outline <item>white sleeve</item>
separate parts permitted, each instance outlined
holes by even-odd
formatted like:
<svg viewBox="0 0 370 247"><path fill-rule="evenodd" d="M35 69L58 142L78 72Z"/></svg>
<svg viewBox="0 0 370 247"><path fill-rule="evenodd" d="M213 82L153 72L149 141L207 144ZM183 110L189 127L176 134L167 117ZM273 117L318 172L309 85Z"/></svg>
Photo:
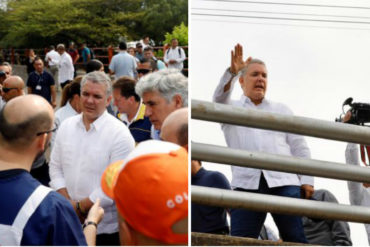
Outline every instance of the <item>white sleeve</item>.
<svg viewBox="0 0 370 247"><path fill-rule="evenodd" d="M231 74L228 68L224 73L220 80L220 81L214 92L213 97L213 102L226 104L230 102L231 94L235 84L236 80L239 77L235 76L233 79ZM224 92L224 88L226 84L230 81L231 78L232 80L230 89L226 92Z"/></svg>
<svg viewBox="0 0 370 247"><path fill-rule="evenodd" d="M168 53L170 52L169 48L170 49L169 47L165 52L164 56L163 60L164 58L164 62L168 64L169 62Z"/></svg>
<svg viewBox="0 0 370 247"><path fill-rule="evenodd" d="M350 181L346 181L348 186L350 203L353 205L361 205L361 202L364 195L364 193L368 193L361 183L357 182ZM346 163L350 165L355 165L360 166L360 164L358 154L359 150L358 149L358 144L348 143L345 151L345 155Z"/></svg>
<svg viewBox="0 0 370 247"><path fill-rule="evenodd" d="M186 57L185 53L183 49L179 47L178 49L180 50L180 58L178 58L176 59L177 63L182 63L186 58Z"/></svg>
<svg viewBox="0 0 370 247"><path fill-rule="evenodd" d="M61 157L61 150L62 146L61 144L61 140L63 136L64 135L60 134L61 129L60 129L57 134L55 140L54 146L51 153L49 167L50 182L49 184L52 189L57 190L61 189L66 187L66 183L64 178L64 174L61 162L62 158Z"/></svg>

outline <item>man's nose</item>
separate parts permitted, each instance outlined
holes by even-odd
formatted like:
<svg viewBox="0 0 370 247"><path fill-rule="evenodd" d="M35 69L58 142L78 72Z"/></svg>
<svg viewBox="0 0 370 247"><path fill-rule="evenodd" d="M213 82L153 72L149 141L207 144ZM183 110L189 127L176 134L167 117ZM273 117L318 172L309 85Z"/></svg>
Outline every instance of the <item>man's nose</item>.
<svg viewBox="0 0 370 247"><path fill-rule="evenodd" d="M145 112L145 116L148 117L152 114L152 111L150 107L146 106Z"/></svg>

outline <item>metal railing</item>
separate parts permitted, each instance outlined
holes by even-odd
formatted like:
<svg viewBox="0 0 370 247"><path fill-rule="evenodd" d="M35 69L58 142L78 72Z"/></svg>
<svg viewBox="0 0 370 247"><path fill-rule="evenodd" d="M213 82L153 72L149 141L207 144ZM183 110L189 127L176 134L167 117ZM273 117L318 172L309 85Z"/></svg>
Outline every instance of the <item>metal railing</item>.
<svg viewBox="0 0 370 247"><path fill-rule="evenodd" d="M246 109L233 106L196 100L192 100L192 119L203 120L287 132L335 140L359 143L370 146L370 128L326 121L303 117L278 114ZM315 202L307 200L289 198L234 191L192 186L192 202L202 204L232 208L237 207L266 212L309 216L313 217L370 223L370 208L322 202ZM200 143L192 143L192 158L211 162L294 173L361 182L370 182L370 170L366 168L337 163L286 156L241 150Z"/></svg>
<svg viewBox="0 0 370 247"><path fill-rule="evenodd" d="M293 116L246 109L228 105L196 100L192 100L192 118L202 120L230 124L239 125L287 132L328 139L342 141L365 144L366 145L370 145L370 128L359 126L332 122L304 117Z"/></svg>

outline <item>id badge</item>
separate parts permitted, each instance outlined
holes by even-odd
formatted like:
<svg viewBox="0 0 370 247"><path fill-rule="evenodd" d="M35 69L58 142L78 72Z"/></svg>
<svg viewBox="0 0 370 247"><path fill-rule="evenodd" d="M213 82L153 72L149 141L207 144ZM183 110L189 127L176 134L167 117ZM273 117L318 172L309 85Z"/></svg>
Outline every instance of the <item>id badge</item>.
<svg viewBox="0 0 370 247"><path fill-rule="evenodd" d="M37 85L36 88L36 90L41 90L42 89L41 85Z"/></svg>

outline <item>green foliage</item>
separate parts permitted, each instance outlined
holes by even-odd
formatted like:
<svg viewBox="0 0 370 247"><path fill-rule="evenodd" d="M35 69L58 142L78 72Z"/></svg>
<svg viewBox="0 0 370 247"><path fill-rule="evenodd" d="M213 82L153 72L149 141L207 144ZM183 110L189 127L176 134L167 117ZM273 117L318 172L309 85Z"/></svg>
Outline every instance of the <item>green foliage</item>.
<svg viewBox="0 0 370 247"><path fill-rule="evenodd" d="M173 29L172 33L166 33L164 43L171 44L171 40L175 37L178 41L180 46L187 46L188 44L188 27L183 23L182 22L179 26L175 26Z"/></svg>
<svg viewBox="0 0 370 247"><path fill-rule="evenodd" d="M148 35L156 41L161 40L164 34L183 21L187 22L187 0L74 0L9 0L6 11L0 11L0 16L3 20L0 24L0 45L4 47L30 47L37 48L59 43L68 43L69 41L84 42L94 46L106 46L110 44L116 45L120 36L124 37L128 40L134 40L141 39L144 35Z"/></svg>

